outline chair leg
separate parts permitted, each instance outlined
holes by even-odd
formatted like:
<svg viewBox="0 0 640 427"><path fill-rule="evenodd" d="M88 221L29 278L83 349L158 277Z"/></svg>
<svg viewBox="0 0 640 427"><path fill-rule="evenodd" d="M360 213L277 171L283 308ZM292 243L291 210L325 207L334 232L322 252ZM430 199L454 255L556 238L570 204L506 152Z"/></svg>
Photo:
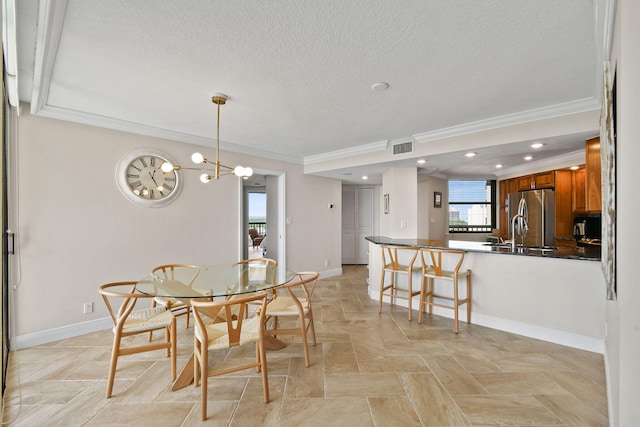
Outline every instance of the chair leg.
<svg viewBox="0 0 640 427"><path fill-rule="evenodd" d="M149 331L148 341L151 342L153 338L153 331ZM152 299L151 305L151 309L152 308L156 307L156 303L155 299Z"/></svg>
<svg viewBox="0 0 640 427"><path fill-rule="evenodd" d="M458 310L459 306L458 293L458 285L457 280L453 280L454 290L454 299L453 303L454 307L454 330L457 335L459 331L459 315Z"/></svg>
<svg viewBox="0 0 640 427"><path fill-rule="evenodd" d="M383 268L381 277L379 295L379 314L381 314L382 310L383 295L384 289L385 273L384 268Z"/></svg>
<svg viewBox="0 0 640 427"><path fill-rule="evenodd" d="M467 279L466 283L467 283L467 312L467 323L471 325L471 279L470 274L468 274L466 279Z"/></svg>
<svg viewBox="0 0 640 427"><path fill-rule="evenodd" d="M112 396L112 392L115 376L117 364L117 359L118 359L121 340L121 336L115 333L112 347L112 351L109 371L107 388L106 393L106 397L109 398Z"/></svg>
<svg viewBox="0 0 640 427"><path fill-rule="evenodd" d="M188 329L190 325L190 314L191 308L192 307L188 306L186 308L186 329Z"/></svg>
<svg viewBox="0 0 640 427"><path fill-rule="evenodd" d="M307 336L307 327L304 316L300 319L301 323L301 335L304 353L305 359L305 363L306 367L310 367L310 360L308 347Z"/></svg>
<svg viewBox="0 0 640 427"><path fill-rule="evenodd" d="M260 360L260 368L262 372L262 377L264 398L264 402L268 403L270 399L269 394L269 389L267 368L266 353L264 343L264 337L255 345L259 346Z"/></svg>
<svg viewBox="0 0 640 427"><path fill-rule="evenodd" d="M311 331L313 341L313 345L316 346L316 338L314 325L313 316L311 308L309 308L308 315L309 320L309 324Z"/></svg>
<svg viewBox="0 0 640 427"><path fill-rule="evenodd" d="M177 327L176 320L177 319L173 318L170 332L171 338L170 336L171 344L171 377L172 381L176 381L177 371L176 367L177 357Z"/></svg>
<svg viewBox="0 0 640 427"><path fill-rule="evenodd" d="M424 275L421 280L420 300L419 304L418 323L422 325L423 313L425 306L424 298L425 296L425 283L426 281Z"/></svg>
<svg viewBox="0 0 640 427"><path fill-rule="evenodd" d="M201 396L202 416L202 420L206 422L207 416L207 402L208 380L208 353L205 343L201 343L202 347L201 355L202 359L200 364L201 374Z"/></svg>
<svg viewBox="0 0 640 427"><path fill-rule="evenodd" d="M412 277L411 272L410 270L407 276L408 276L408 281L407 279L408 285L408 320L412 322Z"/></svg>

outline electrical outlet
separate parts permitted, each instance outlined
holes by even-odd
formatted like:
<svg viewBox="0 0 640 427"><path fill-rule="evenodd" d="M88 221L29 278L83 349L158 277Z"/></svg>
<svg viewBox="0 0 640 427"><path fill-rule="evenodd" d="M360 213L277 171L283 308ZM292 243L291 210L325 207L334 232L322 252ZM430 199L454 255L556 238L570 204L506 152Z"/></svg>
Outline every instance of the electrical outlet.
<svg viewBox="0 0 640 427"><path fill-rule="evenodd" d="M93 312L93 302L87 302L83 304L83 312L84 314L88 314Z"/></svg>

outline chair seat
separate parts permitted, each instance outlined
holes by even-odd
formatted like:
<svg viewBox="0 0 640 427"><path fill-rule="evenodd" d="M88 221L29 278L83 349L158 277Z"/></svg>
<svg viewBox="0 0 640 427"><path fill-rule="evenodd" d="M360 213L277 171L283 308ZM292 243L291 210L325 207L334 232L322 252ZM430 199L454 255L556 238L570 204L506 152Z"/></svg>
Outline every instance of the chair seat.
<svg viewBox="0 0 640 427"><path fill-rule="evenodd" d="M216 324L206 325L207 334L209 339L207 346L209 350L214 350L226 348L229 348L229 341L228 328L226 323L214 323ZM260 337L260 317L255 317L243 322L240 338L239 345L242 345L258 341ZM202 332L199 328L196 328L194 332L200 341L204 340ZM237 321L233 321L234 328L237 324Z"/></svg>
<svg viewBox="0 0 640 427"><path fill-rule="evenodd" d="M437 274L437 273L433 268L425 269L424 276L427 277L437 279L454 280L455 272L453 271L442 270L441 274ZM458 272L458 278L466 277L470 274L470 270L466 270Z"/></svg>
<svg viewBox="0 0 640 427"><path fill-rule="evenodd" d="M279 296L268 303L266 312L267 316L298 316L298 307L295 302L293 298L286 296ZM307 314L309 309L309 305L305 299L301 298L299 300L302 306L304 314Z"/></svg>
<svg viewBox="0 0 640 427"><path fill-rule="evenodd" d="M384 265L384 270L388 271L401 272L405 272L405 273L409 271L409 266L407 265L398 264L396 269L392 263L388 263ZM415 272L419 271L423 268L419 266L415 267L411 267L411 271Z"/></svg>
<svg viewBox="0 0 640 427"><path fill-rule="evenodd" d="M151 308L133 311L125 321L123 329L123 333L142 332L157 329L161 327L171 327L172 321L174 317L172 311L167 311L165 307L153 307ZM116 328L114 327L114 333Z"/></svg>
<svg viewBox="0 0 640 427"><path fill-rule="evenodd" d="M181 306L185 306L186 304L175 298L161 297L153 297L156 302L156 303L166 308L170 307L171 308L176 308Z"/></svg>

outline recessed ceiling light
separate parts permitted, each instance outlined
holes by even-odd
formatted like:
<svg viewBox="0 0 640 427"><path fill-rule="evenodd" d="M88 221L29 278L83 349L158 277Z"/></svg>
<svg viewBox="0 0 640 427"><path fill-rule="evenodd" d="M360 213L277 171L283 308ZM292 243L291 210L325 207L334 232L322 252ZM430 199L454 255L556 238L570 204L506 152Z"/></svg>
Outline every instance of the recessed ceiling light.
<svg viewBox="0 0 640 427"><path fill-rule="evenodd" d="M367 180L368 178L369 177L365 175L363 176L362 177L363 180Z"/></svg>
<svg viewBox="0 0 640 427"><path fill-rule="evenodd" d="M377 91L381 92L386 90L389 88L389 84L385 82L377 82L372 85L372 89L375 91Z"/></svg>
<svg viewBox="0 0 640 427"><path fill-rule="evenodd" d="M418 164L422 164L426 163L426 160L422 159L418 160L417 161Z"/></svg>
<svg viewBox="0 0 640 427"><path fill-rule="evenodd" d="M465 154L465 156L470 158L476 156L477 153L475 152L469 152Z"/></svg>
<svg viewBox="0 0 640 427"><path fill-rule="evenodd" d="M524 160L529 161L533 159L533 156L529 155L528 155L524 157Z"/></svg>
<svg viewBox="0 0 640 427"><path fill-rule="evenodd" d="M579 169L579 166L571 166L570 168L571 170L575 170Z"/></svg>
<svg viewBox="0 0 640 427"><path fill-rule="evenodd" d="M496 163L495 168L499 169L503 167L503 165L501 164L497 164Z"/></svg>
<svg viewBox="0 0 640 427"><path fill-rule="evenodd" d="M542 143L534 143L530 145L531 148L538 149L544 146L544 144Z"/></svg>

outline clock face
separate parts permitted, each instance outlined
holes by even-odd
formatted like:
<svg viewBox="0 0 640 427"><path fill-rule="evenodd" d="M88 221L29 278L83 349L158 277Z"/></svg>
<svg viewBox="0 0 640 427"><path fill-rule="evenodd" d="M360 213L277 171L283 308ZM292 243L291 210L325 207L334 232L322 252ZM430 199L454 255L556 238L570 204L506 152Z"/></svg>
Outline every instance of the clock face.
<svg viewBox="0 0 640 427"><path fill-rule="evenodd" d="M137 157L130 162L126 170L126 179L130 190L136 195L144 199L151 200L162 199L168 197L174 190L176 186L177 176L174 170L165 174L160 167L167 161L159 157L151 155Z"/></svg>
<svg viewBox="0 0 640 427"><path fill-rule="evenodd" d="M179 172L175 170L164 172L161 168L163 164L167 162L172 163L166 155L156 150L144 149L130 153L121 160L117 169L116 176L119 188L124 195L132 201L150 207L164 206L174 200L180 192L180 186L181 182Z"/></svg>

